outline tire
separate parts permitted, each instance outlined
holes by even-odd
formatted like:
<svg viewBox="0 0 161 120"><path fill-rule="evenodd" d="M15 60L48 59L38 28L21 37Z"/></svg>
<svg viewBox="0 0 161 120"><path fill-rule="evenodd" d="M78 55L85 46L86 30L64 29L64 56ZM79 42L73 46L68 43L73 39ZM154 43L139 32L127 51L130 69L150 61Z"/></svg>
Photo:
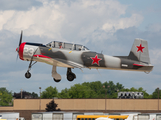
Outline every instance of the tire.
<svg viewBox="0 0 161 120"><path fill-rule="evenodd" d="M60 83L61 79L59 80L55 80L57 79L53 78L54 81L58 83L59 81Z"/></svg>
<svg viewBox="0 0 161 120"><path fill-rule="evenodd" d="M31 76L31 73L30 72L27 72L26 71L25 76L28 80Z"/></svg>
<svg viewBox="0 0 161 120"><path fill-rule="evenodd" d="M76 77L74 73L69 73L67 76L67 80L69 81L73 81Z"/></svg>

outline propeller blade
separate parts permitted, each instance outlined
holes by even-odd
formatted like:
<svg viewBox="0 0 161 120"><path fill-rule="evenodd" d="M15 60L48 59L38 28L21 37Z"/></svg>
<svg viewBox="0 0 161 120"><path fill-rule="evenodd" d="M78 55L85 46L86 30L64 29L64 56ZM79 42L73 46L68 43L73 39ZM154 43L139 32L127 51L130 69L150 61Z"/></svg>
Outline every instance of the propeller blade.
<svg viewBox="0 0 161 120"><path fill-rule="evenodd" d="M23 31L21 29L21 34L20 38L19 45L20 46L22 42L22 37Z"/></svg>
<svg viewBox="0 0 161 120"><path fill-rule="evenodd" d="M19 43L19 47L17 48L16 49L17 52L19 53L19 48L21 44L22 43L22 39L23 31L21 30L20 40ZM19 55L18 53L17 55L16 62L18 59Z"/></svg>
<svg viewBox="0 0 161 120"><path fill-rule="evenodd" d="M16 63L18 59L18 57L19 55L17 53Z"/></svg>

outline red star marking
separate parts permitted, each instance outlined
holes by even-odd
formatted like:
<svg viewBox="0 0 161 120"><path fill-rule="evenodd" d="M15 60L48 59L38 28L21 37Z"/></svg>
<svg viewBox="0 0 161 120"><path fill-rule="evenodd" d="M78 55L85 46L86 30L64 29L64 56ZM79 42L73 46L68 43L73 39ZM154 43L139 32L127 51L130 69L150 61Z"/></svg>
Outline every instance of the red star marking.
<svg viewBox="0 0 161 120"><path fill-rule="evenodd" d="M142 47L142 44L139 45L141 46L135 46L138 48L137 52L141 51L143 54L143 49L146 47Z"/></svg>
<svg viewBox="0 0 161 120"><path fill-rule="evenodd" d="M98 57L97 53L95 57L89 57L93 60L92 65L94 64L97 64L99 67L99 61L103 59L99 58Z"/></svg>

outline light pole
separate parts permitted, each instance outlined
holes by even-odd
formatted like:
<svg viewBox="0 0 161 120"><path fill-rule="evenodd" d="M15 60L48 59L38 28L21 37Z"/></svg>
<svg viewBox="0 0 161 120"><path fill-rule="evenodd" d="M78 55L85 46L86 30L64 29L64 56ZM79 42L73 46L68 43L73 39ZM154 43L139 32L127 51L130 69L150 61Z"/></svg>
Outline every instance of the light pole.
<svg viewBox="0 0 161 120"><path fill-rule="evenodd" d="M39 104L40 102L39 110L41 110L41 87L39 87L40 91L40 97Z"/></svg>
<svg viewBox="0 0 161 120"><path fill-rule="evenodd" d="M158 90L158 112L159 110L159 87L157 88Z"/></svg>
<svg viewBox="0 0 161 120"><path fill-rule="evenodd" d="M105 114L106 112L106 103L107 91L105 88L105 85L103 85L103 87L105 90Z"/></svg>
<svg viewBox="0 0 161 120"><path fill-rule="evenodd" d="M21 100L22 98L22 88L21 90Z"/></svg>

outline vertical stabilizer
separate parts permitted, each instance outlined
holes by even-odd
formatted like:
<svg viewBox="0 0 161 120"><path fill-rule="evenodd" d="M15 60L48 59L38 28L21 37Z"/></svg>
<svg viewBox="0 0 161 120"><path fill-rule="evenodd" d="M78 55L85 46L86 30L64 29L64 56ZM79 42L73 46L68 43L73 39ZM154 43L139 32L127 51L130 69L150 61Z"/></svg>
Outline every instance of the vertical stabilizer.
<svg viewBox="0 0 161 120"><path fill-rule="evenodd" d="M136 38L134 42L131 50L129 54L128 59L139 61L144 62L150 64L150 60L149 55L148 45L147 41L142 39Z"/></svg>

